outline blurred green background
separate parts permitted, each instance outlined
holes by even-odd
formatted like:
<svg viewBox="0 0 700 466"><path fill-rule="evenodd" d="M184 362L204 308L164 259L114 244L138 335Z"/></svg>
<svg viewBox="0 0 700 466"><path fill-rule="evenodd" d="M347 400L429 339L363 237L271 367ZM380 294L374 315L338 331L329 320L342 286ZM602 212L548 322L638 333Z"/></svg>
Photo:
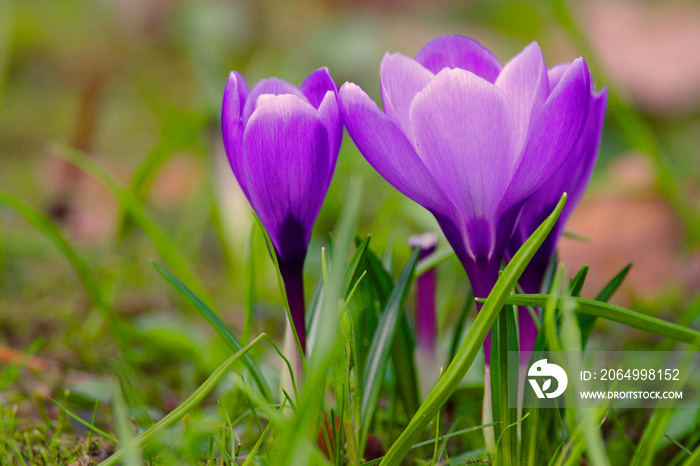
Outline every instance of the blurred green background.
<svg viewBox="0 0 700 466"><path fill-rule="evenodd" d="M243 269L252 218L224 156L220 133L220 102L229 69L240 71L251 86L259 79L275 75L296 85L314 69L326 65L338 84L353 80L379 101L379 64L386 51L412 55L437 35L458 33L477 39L504 63L531 41L538 40L549 66L583 55L590 64L598 88L608 86L611 96L599 162L587 196L569 225L572 232L590 237L590 243L564 238L560 257L575 270L585 262L592 266L584 296L593 294L627 262L636 263L616 302L673 321L690 312L690 321L700 312L700 56L700 5L691 1L517 1L285 0L188 1L184 0L1 0L0 5L0 190L33 206L51 218L84 259L118 315L133 324L138 371L160 377L138 383L151 405L165 410L188 393L226 356L227 350L157 274L150 261L163 262L157 248L100 182L56 156L70 146L86 153L134 193L177 248L205 288L212 305L238 335L242 329ZM29 393L54 394L67 387L84 394L96 390L94 376L114 369L106 362L116 354L112 337L70 266L50 240L11 209L0 206L0 346L24 352L37 342L44 369L20 380ZM392 252L398 265L409 256L408 236L438 229L432 217L388 185L361 157L346 134L332 185L316 226L306 267L309 294L320 275L320 250L334 226L351 173L359 173L366 182L359 235L373 234L372 249ZM274 271L259 237L252 250L257 257L254 331L267 331L281 340L284 321ZM446 333L466 296L465 275L454 259L440 265L440 326ZM629 340L617 338L606 349L629 345L650 346L655 341L630 332ZM27 393L6 392L4 402L23 400ZM602 342L620 328L596 328Z"/></svg>

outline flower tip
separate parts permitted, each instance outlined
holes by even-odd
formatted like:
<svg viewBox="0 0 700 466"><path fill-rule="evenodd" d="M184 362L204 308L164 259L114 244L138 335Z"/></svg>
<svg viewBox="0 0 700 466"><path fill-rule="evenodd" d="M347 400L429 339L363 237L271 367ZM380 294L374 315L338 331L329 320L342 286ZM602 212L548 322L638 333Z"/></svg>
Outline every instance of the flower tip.
<svg viewBox="0 0 700 466"><path fill-rule="evenodd" d="M345 82L340 88L338 92L338 103L340 108L344 109L351 105L359 103L364 92L356 83L352 82Z"/></svg>
<svg viewBox="0 0 700 466"><path fill-rule="evenodd" d="M535 40L534 40L531 42L526 46L525 46L523 50L536 49L540 51L541 54L541 49L538 42Z"/></svg>
<svg viewBox="0 0 700 466"><path fill-rule="evenodd" d="M414 249L420 247L424 251L429 250L434 250L437 244L438 240L438 235L431 232L427 232L422 234L418 235L411 236L408 240L410 247Z"/></svg>
<svg viewBox="0 0 700 466"><path fill-rule="evenodd" d="M574 59L572 63L572 67L580 67L588 73L589 73L588 66L586 60L581 56L575 59Z"/></svg>
<svg viewBox="0 0 700 466"><path fill-rule="evenodd" d="M238 72L233 70L229 73L227 81L227 87L230 85L234 85L237 87L235 88L241 87L242 83L245 87L245 80L241 74Z"/></svg>

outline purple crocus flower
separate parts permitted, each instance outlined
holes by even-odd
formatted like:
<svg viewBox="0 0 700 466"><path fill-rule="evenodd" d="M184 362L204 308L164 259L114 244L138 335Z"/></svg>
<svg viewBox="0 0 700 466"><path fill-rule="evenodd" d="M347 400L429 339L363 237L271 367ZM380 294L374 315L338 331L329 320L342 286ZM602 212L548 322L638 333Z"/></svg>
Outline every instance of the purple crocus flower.
<svg viewBox="0 0 700 466"><path fill-rule="evenodd" d="M425 45L414 59L398 54L386 54L381 64L380 77L383 111L354 83L345 83L339 93L341 114L350 135L369 163L397 189L429 210L434 216L464 267L477 297L486 297L497 280L499 268L523 204L557 172L568 158L577 142L587 119L590 100L590 76L583 58L575 59L552 87L540 48L533 42L504 66L488 51L474 40L460 36L442 36ZM490 338L485 343L487 362L490 354Z"/></svg>
<svg viewBox="0 0 700 466"><path fill-rule="evenodd" d="M436 293L436 273L435 268L431 268L416 279L416 308L415 312L416 342L419 353L425 353L431 360L435 352L435 341L437 332L436 311L436 305L435 301ZM420 247L421 249L419 257L421 260L427 258L435 251L439 237L433 233L423 233L425 234L413 236L409 238L409 245L414 249Z"/></svg>
<svg viewBox="0 0 700 466"><path fill-rule="evenodd" d="M342 138L342 130L337 101L337 87L326 68L322 68L310 74L298 88L278 78L271 78L260 81L250 91L243 77L235 71L230 73L223 97L222 118L223 141L230 165L243 191L270 237L275 250L286 291L294 326L300 338L301 346L305 351L305 330L303 276L303 266L312 230L332 178Z"/></svg>
<svg viewBox="0 0 700 466"><path fill-rule="evenodd" d="M571 155L551 180L534 193L525 204L512 237L508 245L507 255L511 257L522 245L552 211L564 192L568 193L567 201L556 224L531 261L521 277L519 283L525 293L539 293L551 258L564 229L565 225L584 193L594 168L600 143L607 101L607 90L604 88L597 94L591 86L589 112L582 134ZM537 334L537 329L530 313L522 307L519 312L520 344L521 351L531 351ZM550 87L555 87L569 66L564 64L555 66L548 71Z"/></svg>

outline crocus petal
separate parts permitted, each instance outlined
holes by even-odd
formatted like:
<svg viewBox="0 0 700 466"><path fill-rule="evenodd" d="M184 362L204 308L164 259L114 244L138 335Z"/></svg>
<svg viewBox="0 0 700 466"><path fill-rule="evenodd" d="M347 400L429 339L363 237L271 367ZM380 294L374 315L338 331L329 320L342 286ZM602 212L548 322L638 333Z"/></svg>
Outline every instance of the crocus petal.
<svg viewBox="0 0 700 466"><path fill-rule="evenodd" d="M579 140L571 155L560 171L568 176L556 176L533 195L535 202L539 201L541 205L548 205L548 209L551 211L563 192L568 192L567 202L554 229L554 234L558 240L566 223L583 196L594 169L600 144L607 103L607 90L603 89L600 93L593 96L586 124Z"/></svg>
<svg viewBox="0 0 700 466"><path fill-rule="evenodd" d="M223 141L226 154L233 171L245 195L249 198L248 192L243 171L241 147L241 141L244 128L241 117L241 106L244 104L248 91L247 85L243 77L235 71L230 73L225 89L224 94L222 108L222 129Z"/></svg>
<svg viewBox="0 0 700 466"><path fill-rule="evenodd" d="M601 140L602 132L607 105L607 89L605 88L598 94L594 95L592 100L586 125L571 158L584 161L575 168L575 182L570 190L572 202L572 210L574 205L579 202L591 177L597 159L597 155Z"/></svg>
<svg viewBox="0 0 700 466"><path fill-rule="evenodd" d="M260 97L255 111L250 117L243 136L245 172L250 185L251 203L269 234L278 251L281 260L286 260L284 242L283 227L296 223L304 232L304 252L310 238L312 227L320 209L328 187L328 178L326 174L329 169L328 140L326 128L315 109L307 102L293 95L286 94L277 96L265 95Z"/></svg>
<svg viewBox="0 0 700 466"><path fill-rule="evenodd" d="M548 70L548 75L549 79L550 89L554 89L557 86L565 72L566 72L571 65L568 63L563 63L555 65Z"/></svg>
<svg viewBox="0 0 700 466"><path fill-rule="evenodd" d="M425 45L416 56L416 60L433 73L437 74L444 68L460 68L471 72L493 83L501 71L502 66L493 54L474 40L463 36L455 35L448 35L439 37Z"/></svg>
<svg viewBox="0 0 700 466"><path fill-rule="evenodd" d="M386 113L410 139L410 124L408 120L409 109L414 96L435 76L413 59L397 53L391 55L386 53L380 65L380 85L383 105Z"/></svg>
<svg viewBox="0 0 700 466"><path fill-rule="evenodd" d="M604 119L607 103L607 90L603 89L600 94L596 94L592 96L588 118L582 133L571 155L559 171L568 175L566 176L556 176L532 196L542 204L551 204L550 211L551 211L563 192L568 192L567 203L563 209L554 231L557 237L563 232L564 225L583 196L594 169L601 138Z"/></svg>
<svg viewBox="0 0 700 466"><path fill-rule="evenodd" d="M327 68L323 67L311 73L300 85L299 90L303 93L314 108L318 109L325 97L328 91L332 91L336 94L338 89Z"/></svg>
<svg viewBox="0 0 700 466"><path fill-rule="evenodd" d="M444 69L416 97L409 111L416 150L425 165L458 210L464 214L464 220L479 232L479 236L486 241L477 248L475 236L469 239L473 254L481 254L493 244L491 224L485 219L493 219L500 196L508 182L513 160L514 119L507 100L498 88L472 73L459 69Z"/></svg>
<svg viewBox="0 0 700 466"><path fill-rule="evenodd" d="M505 197L505 208L521 202L541 187L558 171L569 156L580 136L587 117L590 98L590 76L585 61L580 57L566 70L559 83L552 91L534 124Z"/></svg>
<svg viewBox="0 0 700 466"><path fill-rule="evenodd" d="M528 133L546 100L549 94L549 81L543 55L537 43L533 42L526 47L523 51L514 57L504 66L495 83L505 94L511 107L516 124L516 148L522 148L527 138Z"/></svg>
<svg viewBox="0 0 700 466"><path fill-rule="evenodd" d="M339 104L343 121L348 132L360 151L367 160L387 181L404 194L428 209L447 214L453 210L450 202L441 192L436 181L428 171L409 142L396 125L378 107L360 87L353 83L344 83L339 92Z"/></svg>
<svg viewBox="0 0 700 466"><path fill-rule="evenodd" d="M337 104L337 95L338 89L327 68L323 67L311 73L300 85L299 90L303 93L314 108L318 109L322 119L328 130L331 160L332 165L334 168L342 138L342 125ZM332 176L332 169L329 175Z"/></svg>
<svg viewBox="0 0 700 466"><path fill-rule="evenodd" d="M566 223L583 195L594 167L600 142L608 92L604 89L600 94L593 94L585 127L571 155L558 172L541 188L532 195L525 204L517 228L508 245L508 256L512 257L545 218L549 215L564 192L568 193L567 201L554 227L529 263L521 277L519 283L525 293L541 293L545 275ZM537 328L527 309L520 308L519 313L520 345L522 350L531 352L537 333Z"/></svg>
<svg viewBox="0 0 700 466"><path fill-rule="evenodd" d="M325 96L318 109L321 119L326 127L329 138L329 152L330 162L332 167L329 176L332 176L335 165L342 140L343 131L343 127L340 116L337 99L337 95L335 91L328 91Z"/></svg>
<svg viewBox="0 0 700 466"><path fill-rule="evenodd" d="M279 95L290 94L295 95L305 101L308 101L307 97L297 88L283 80L274 77L262 80L257 83L250 92L243 107L243 122L245 126L256 108L258 99L262 95L266 94L275 95Z"/></svg>

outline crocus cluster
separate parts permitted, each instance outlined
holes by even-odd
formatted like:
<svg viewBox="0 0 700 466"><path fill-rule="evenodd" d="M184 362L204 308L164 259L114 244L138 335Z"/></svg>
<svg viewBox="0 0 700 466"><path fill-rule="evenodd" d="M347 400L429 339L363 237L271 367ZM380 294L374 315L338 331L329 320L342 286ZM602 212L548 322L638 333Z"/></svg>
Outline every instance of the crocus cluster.
<svg viewBox="0 0 700 466"><path fill-rule="evenodd" d="M291 314L303 351L305 347L305 312L303 278L303 267L312 230L329 186L336 163L342 136L342 128L337 103L337 87L325 67L310 74L298 88L280 79L272 78L260 81L250 91L242 75L236 72L230 73L224 94L222 112L222 130L225 150L234 174L246 196L272 241L285 287Z"/></svg>
<svg viewBox="0 0 700 466"><path fill-rule="evenodd" d="M477 297L487 297L494 285L524 204L556 177L571 175L561 169L574 154L599 98L593 92L589 71L583 58L548 70L539 47L534 42L504 65L476 41L462 36L442 36L425 45L414 59L400 54L386 54L381 64L380 77L383 112L356 84L346 83L339 92L341 113L348 132L369 163L392 185L432 213L465 269ZM488 363L491 340L487 338L485 351ZM582 151L587 151L591 142L584 142ZM600 120L603 104L594 120ZM599 131L598 132L588 138L597 140Z"/></svg>
<svg viewBox="0 0 700 466"><path fill-rule="evenodd" d="M548 69L538 44L533 42L504 65L476 41L462 36L442 36L425 45L413 59L398 53L386 54L379 69L383 110L357 85L346 82L338 92L326 68L315 71L297 88L276 78L261 81L250 91L240 74L232 72L224 94L222 125L225 147L234 174L273 242L285 284L295 326L301 338L304 334L304 307L302 269L311 232L333 173L342 134L341 119L361 153L388 182L432 213L466 271L476 296L485 298L495 284L502 262L510 257L554 207L563 192L568 192L570 201L559 222L520 282L526 291L538 291L546 268L566 220L585 188L595 162L606 104L606 92L596 93L586 63L582 58ZM523 349L532 344L534 323L521 317Z"/></svg>

